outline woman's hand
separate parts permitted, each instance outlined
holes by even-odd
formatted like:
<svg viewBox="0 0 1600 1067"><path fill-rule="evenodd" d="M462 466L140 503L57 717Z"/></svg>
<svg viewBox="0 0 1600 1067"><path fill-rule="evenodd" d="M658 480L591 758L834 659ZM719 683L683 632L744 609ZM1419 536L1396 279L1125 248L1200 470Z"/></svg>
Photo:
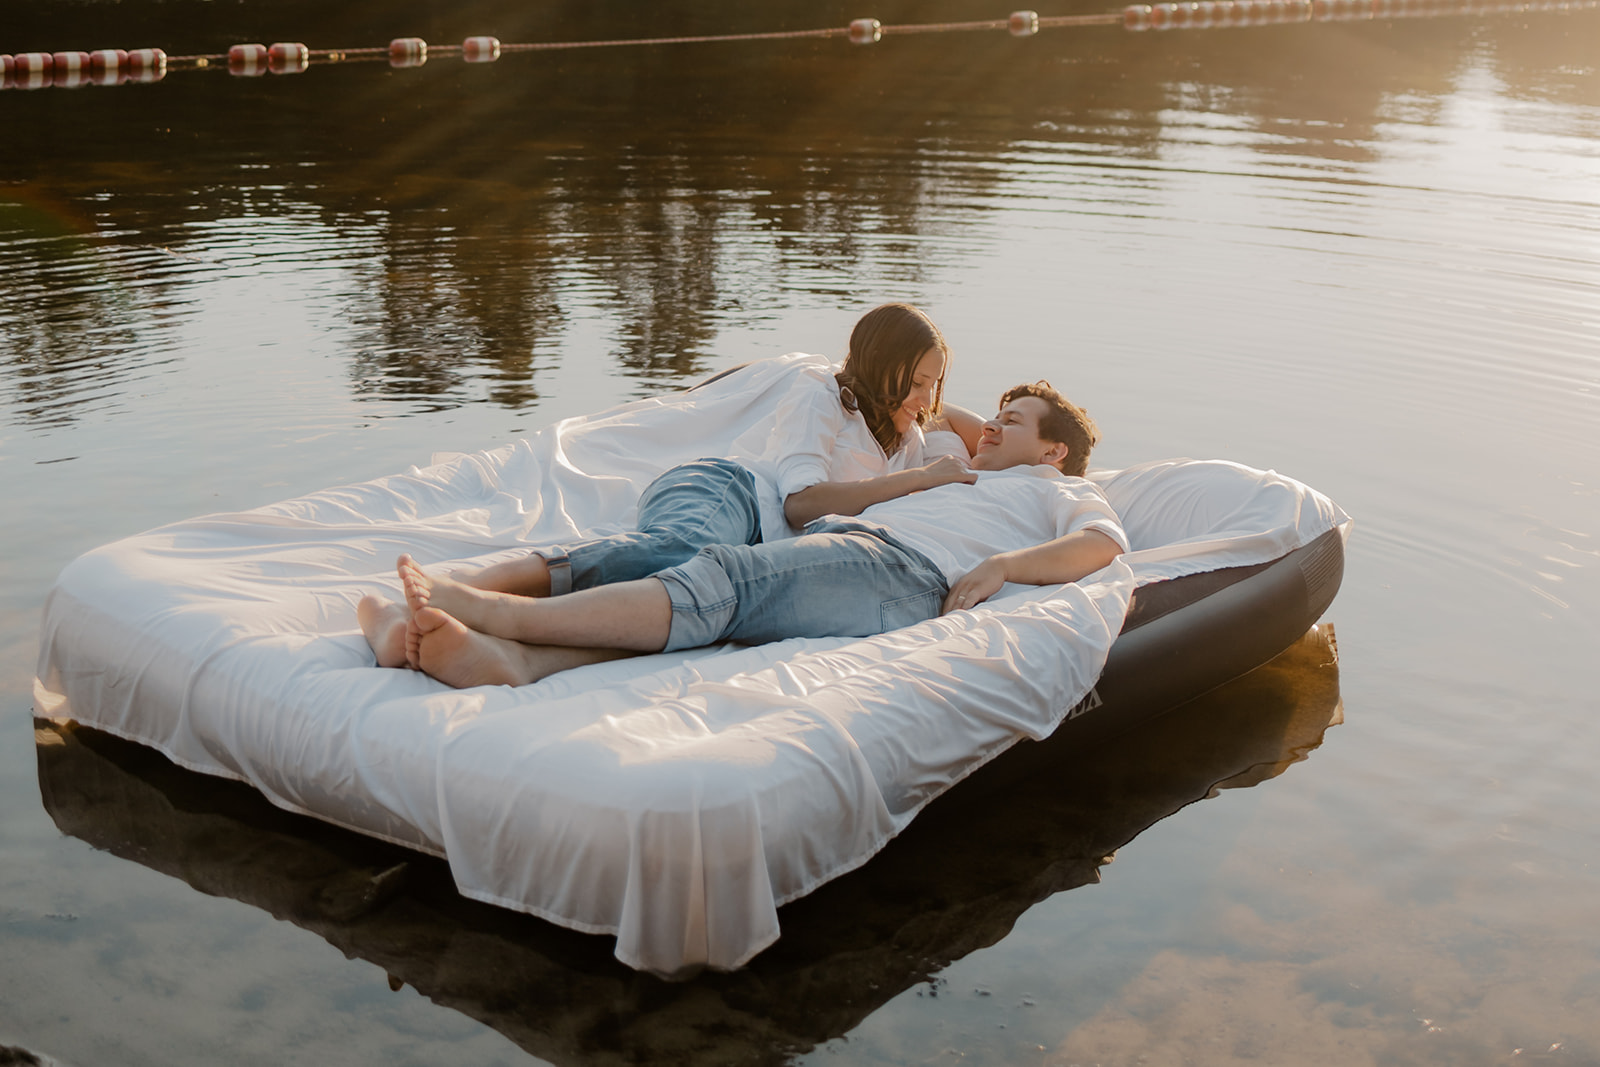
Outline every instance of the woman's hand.
<svg viewBox="0 0 1600 1067"><path fill-rule="evenodd" d="M977 481L977 474L968 466L966 462L955 456L946 455L940 457L933 462L917 469L922 475L925 483L921 488L928 489L947 484L956 483L972 484Z"/></svg>
<svg viewBox="0 0 1600 1067"><path fill-rule="evenodd" d="M1007 581L1004 563L1000 556L991 556L953 584L942 605L941 614L973 608L995 594Z"/></svg>

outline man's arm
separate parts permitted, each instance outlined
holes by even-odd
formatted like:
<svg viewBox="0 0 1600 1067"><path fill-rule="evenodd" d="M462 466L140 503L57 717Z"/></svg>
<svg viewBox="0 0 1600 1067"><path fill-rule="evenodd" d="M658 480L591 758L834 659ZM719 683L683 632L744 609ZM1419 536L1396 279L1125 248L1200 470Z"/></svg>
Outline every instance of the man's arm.
<svg viewBox="0 0 1600 1067"><path fill-rule="evenodd" d="M1076 531L1042 544L991 556L953 584L942 608L942 613L974 607L996 593L1007 582L1037 585L1053 585L1075 581L1108 565L1123 551L1113 538L1094 529Z"/></svg>

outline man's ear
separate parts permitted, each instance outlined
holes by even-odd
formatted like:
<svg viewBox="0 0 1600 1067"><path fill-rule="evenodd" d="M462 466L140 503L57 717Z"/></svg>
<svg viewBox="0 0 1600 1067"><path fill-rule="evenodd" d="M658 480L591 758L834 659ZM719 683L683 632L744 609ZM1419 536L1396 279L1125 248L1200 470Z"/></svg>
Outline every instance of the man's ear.
<svg viewBox="0 0 1600 1067"><path fill-rule="evenodd" d="M1052 442L1049 447L1037 462L1043 464L1060 467L1071 451L1069 447L1065 442Z"/></svg>

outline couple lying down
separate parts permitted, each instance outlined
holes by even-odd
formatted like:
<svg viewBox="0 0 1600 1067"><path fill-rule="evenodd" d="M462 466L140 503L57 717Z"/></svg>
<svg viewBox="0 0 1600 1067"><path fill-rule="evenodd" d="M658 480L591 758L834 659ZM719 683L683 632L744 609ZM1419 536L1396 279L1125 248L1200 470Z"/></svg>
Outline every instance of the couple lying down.
<svg viewBox="0 0 1600 1067"><path fill-rule="evenodd" d="M650 485L640 499L637 530L552 549L469 573L429 575L408 555L397 563L406 599L402 605L367 596L360 605L361 626L381 665L418 669L452 686L525 685L558 671L638 653L669 651L729 641L760 643L794 637L869 636L976 606L1009 583L1045 585L1075 581L1101 569L1129 547L1116 515L1097 486L1081 477L1099 433L1088 416L1043 382L1015 387L1002 397L999 412L976 429L971 460L955 469L942 458L933 484L919 485L912 469L896 495L808 518L784 496L784 520L806 519L800 536L763 537L762 466L712 458L672 468Z"/></svg>

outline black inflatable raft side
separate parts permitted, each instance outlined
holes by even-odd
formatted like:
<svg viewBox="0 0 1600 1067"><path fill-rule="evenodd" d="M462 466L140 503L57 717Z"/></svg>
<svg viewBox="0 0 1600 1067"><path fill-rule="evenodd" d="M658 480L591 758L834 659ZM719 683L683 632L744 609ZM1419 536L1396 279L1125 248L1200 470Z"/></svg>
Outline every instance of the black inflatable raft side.
<svg viewBox="0 0 1600 1067"><path fill-rule="evenodd" d="M1322 615L1338 591L1344 570L1343 536L1336 528L1280 558L1260 565L1223 569L1147 585L1135 593L1124 627L1112 647L1099 681L1050 736L1040 741L1023 741L971 776L992 787L1033 775L1058 762L1063 752L1123 734L1169 710L1265 664L1294 644Z"/></svg>

